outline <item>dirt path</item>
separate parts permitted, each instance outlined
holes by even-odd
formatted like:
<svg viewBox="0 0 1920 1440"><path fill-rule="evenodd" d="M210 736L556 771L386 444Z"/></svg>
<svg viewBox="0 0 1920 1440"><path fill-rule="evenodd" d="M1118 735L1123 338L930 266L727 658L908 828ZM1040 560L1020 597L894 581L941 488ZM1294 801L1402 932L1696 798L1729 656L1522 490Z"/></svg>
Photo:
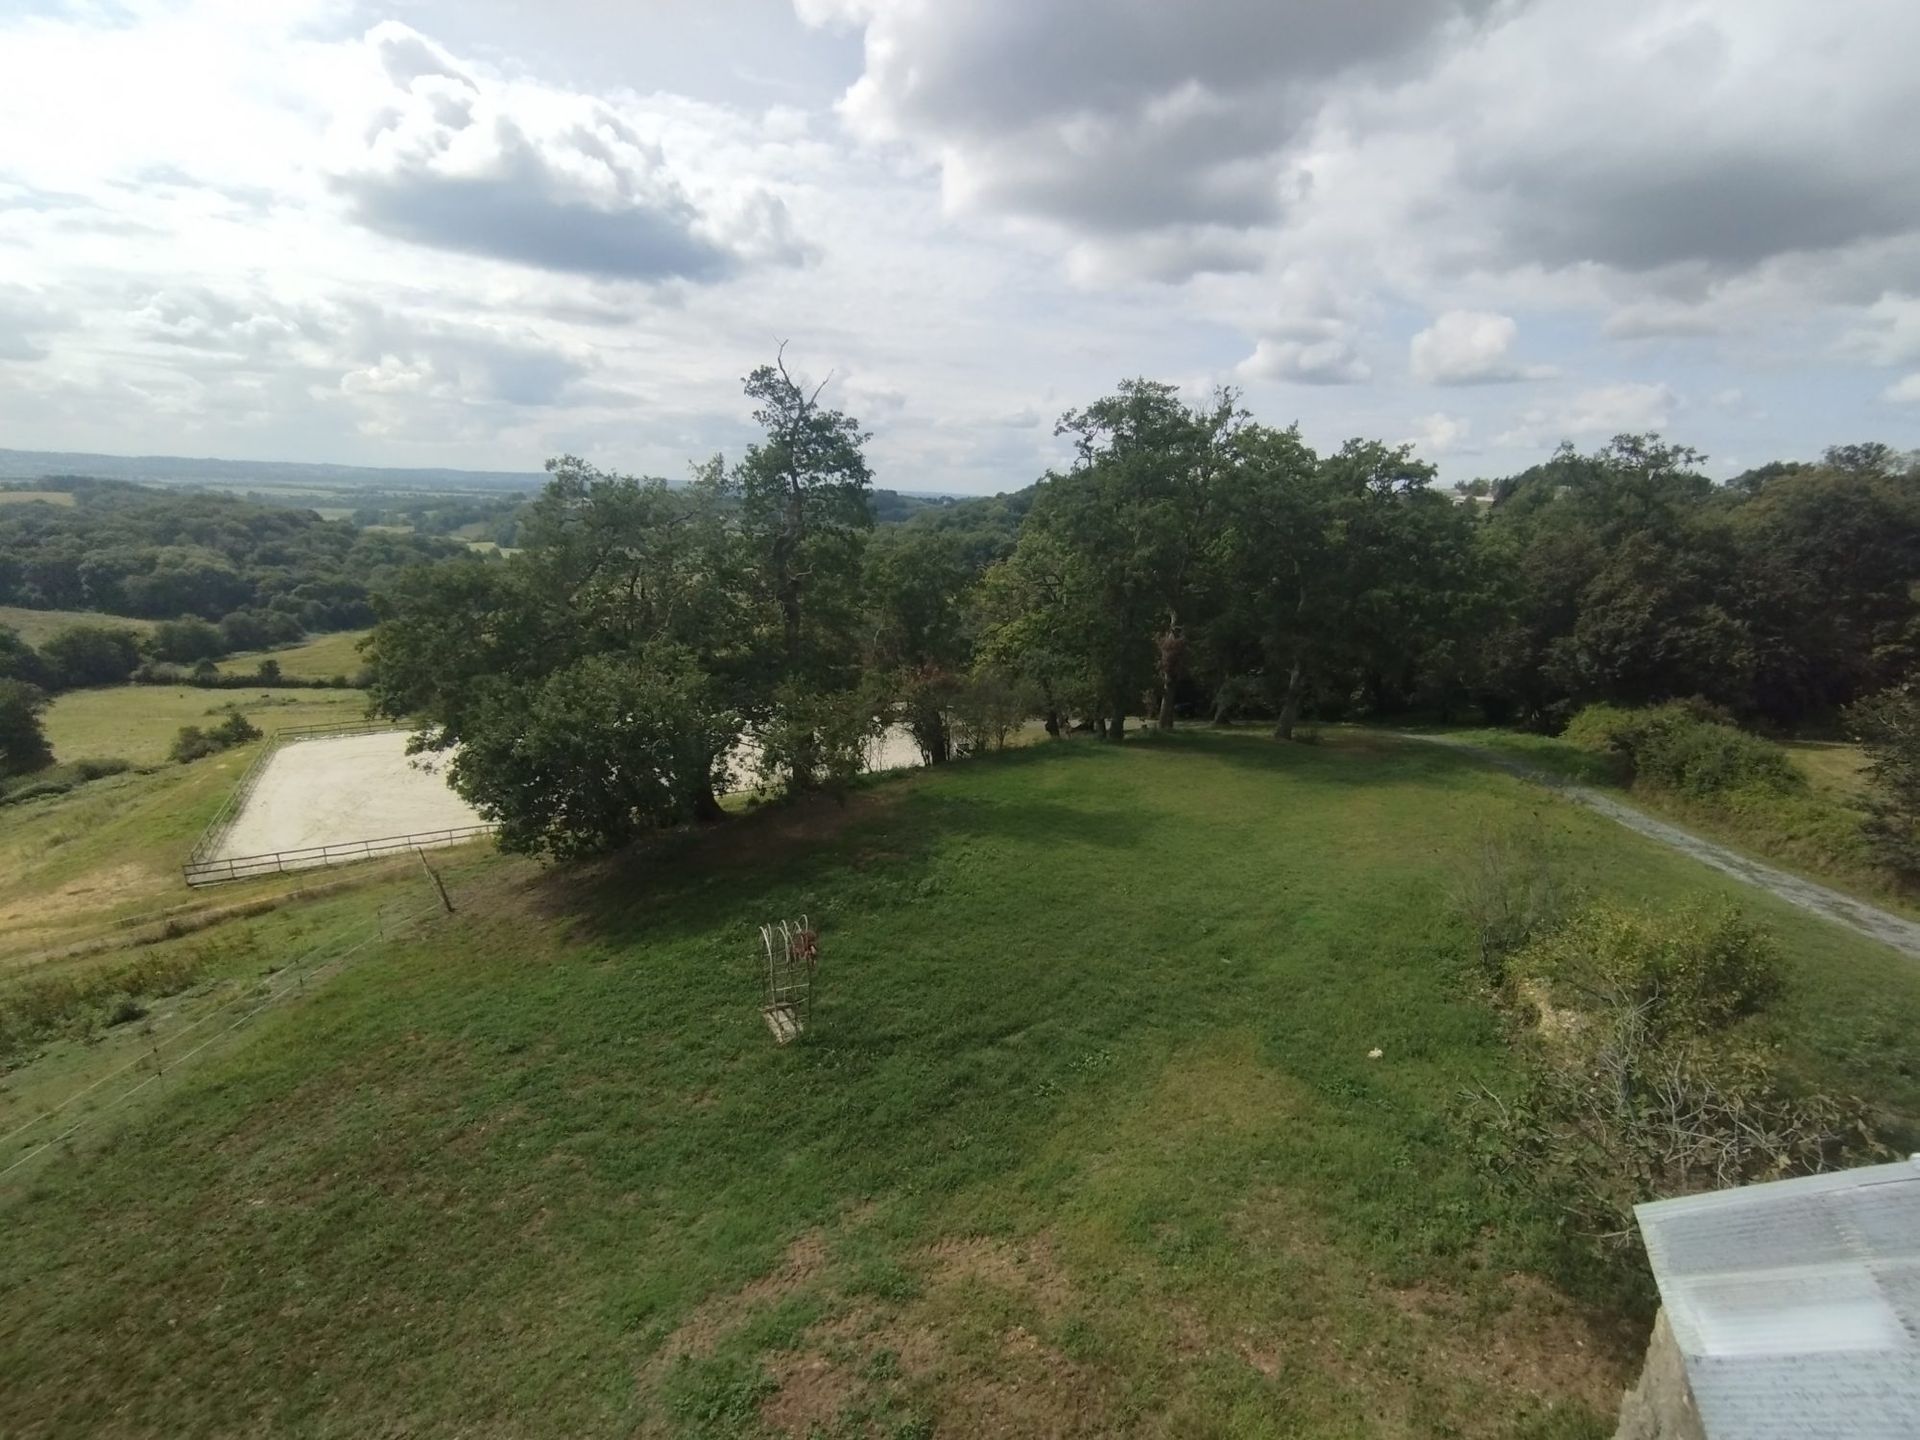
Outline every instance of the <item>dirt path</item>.
<svg viewBox="0 0 1920 1440"><path fill-rule="evenodd" d="M1920 958L1920 924L1820 884L1750 858L1650 816L1597 789L1572 782L1454 737L1397 732L1401 737L1462 752L1519 777L1546 786L1625 827L1800 908L1813 912L1914 958Z"/></svg>

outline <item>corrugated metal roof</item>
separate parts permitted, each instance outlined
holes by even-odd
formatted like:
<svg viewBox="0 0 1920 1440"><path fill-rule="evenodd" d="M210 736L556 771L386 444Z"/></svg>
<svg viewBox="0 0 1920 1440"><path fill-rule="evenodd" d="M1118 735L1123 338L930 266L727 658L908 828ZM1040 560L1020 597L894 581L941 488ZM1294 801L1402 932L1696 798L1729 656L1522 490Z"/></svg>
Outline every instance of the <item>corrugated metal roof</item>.
<svg viewBox="0 0 1920 1440"><path fill-rule="evenodd" d="M1920 1157L1907 1161L1654 1202L1635 1208L1652 1266L1708 1440L1810 1440L1814 1437L1902 1440L1920 1438Z"/></svg>

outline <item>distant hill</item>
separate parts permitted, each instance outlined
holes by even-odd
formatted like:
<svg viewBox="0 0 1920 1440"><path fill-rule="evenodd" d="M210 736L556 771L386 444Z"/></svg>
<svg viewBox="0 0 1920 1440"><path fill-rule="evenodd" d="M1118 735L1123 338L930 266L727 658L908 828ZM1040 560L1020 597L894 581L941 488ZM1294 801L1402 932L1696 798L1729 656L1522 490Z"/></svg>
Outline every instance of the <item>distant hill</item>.
<svg viewBox="0 0 1920 1440"><path fill-rule="evenodd" d="M206 487L242 491L285 491L305 495L365 490L391 494L412 491L442 494L534 492L544 486L548 478L544 472L509 472L430 468L368 467L284 461L244 461L166 456L118 456L79 452L44 452L0 448L0 483L71 475L146 484ZM920 501L945 501L967 498L934 491L880 491Z"/></svg>
<svg viewBox="0 0 1920 1440"><path fill-rule="evenodd" d="M276 489L335 492L352 489L392 491L418 490L434 492L510 492L538 489L548 478L541 472L504 472L430 468L365 467L297 462L249 461L163 456L120 456L75 452L47 452L0 449L0 481L73 475L150 484L213 487L223 489Z"/></svg>

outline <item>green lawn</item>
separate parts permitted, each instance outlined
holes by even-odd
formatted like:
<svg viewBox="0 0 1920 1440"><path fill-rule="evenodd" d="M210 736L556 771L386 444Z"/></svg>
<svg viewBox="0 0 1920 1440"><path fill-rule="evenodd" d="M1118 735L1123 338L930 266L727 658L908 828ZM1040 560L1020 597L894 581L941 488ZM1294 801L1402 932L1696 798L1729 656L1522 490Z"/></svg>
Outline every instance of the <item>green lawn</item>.
<svg viewBox="0 0 1920 1440"><path fill-rule="evenodd" d="M56 697L46 711L43 725L59 761L93 757L121 757L141 766L163 762L180 727L218 724L228 705L236 706L264 731L311 725L349 722L364 718L366 695L358 690L262 690L132 685L72 691Z"/></svg>
<svg viewBox="0 0 1920 1440"><path fill-rule="evenodd" d="M1471 1164L1453 1110L1462 1088L1514 1080L1501 1029L1475 989L1445 894L1460 856L1484 830L1540 820L1592 888L1647 903L1727 894L1778 928L1792 983L1773 1023L1794 1070L1920 1115L1908 1040L1920 1024L1920 967L1763 897L1466 757L1346 732L1291 748L1248 734L1191 733L1113 746L1064 742L869 785L846 805L760 810L687 843L590 867L547 868L467 850L443 861L458 910L416 939L373 946L311 997L271 1012L62 1153L0 1184L0 1434L196 1434L1465 1436L1604 1437L1645 1338L1645 1312L1561 1290L1565 1237L1554 1218L1514 1210ZM378 909L417 901L422 877L398 869L358 891L221 927L235 953L275 959L344 947ZM812 1034L776 1050L756 1015L755 924L807 912L822 928L823 958Z"/></svg>
<svg viewBox="0 0 1920 1440"><path fill-rule="evenodd" d="M38 647L60 630L76 624L88 624L130 629L141 632L151 629L154 621L87 611L40 610L14 606L0 606L0 625L15 629L31 645Z"/></svg>
<svg viewBox="0 0 1920 1440"><path fill-rule="evenodd" d="M1865 756L1857 745L1797 740L1782 746L1810 783L1804 793L1781 796L1738 794L1719 800L1696 799L1642 783L1624 787L1633 804L1737 850L1817 879L1833 887L1911 916L1920 917L1920 891L1882 867L1862 833ZM1578 783L1620 789L1619 771L1608 758L1560 739L1498 728L1445 731L1452 737Z"/></svg>
<svg viewBox="0 0 1920 1440"><path fill-rule="evenodd" d="M263 659L278 661L285 676L314 679L327 679L340 675L352 678L367 665L357 647L369 632L363 629L319 635L295 646L268 651L239 653L218 662L218 669L225 674L254 673Z"/></svg>

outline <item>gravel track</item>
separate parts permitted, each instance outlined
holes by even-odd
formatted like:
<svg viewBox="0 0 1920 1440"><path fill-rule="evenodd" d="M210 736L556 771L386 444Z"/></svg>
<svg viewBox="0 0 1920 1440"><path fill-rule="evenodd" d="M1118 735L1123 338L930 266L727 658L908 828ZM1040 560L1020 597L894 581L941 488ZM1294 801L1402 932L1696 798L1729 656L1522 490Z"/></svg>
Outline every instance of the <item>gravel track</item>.
<svg viewBox="0 0 1920 1440"><path fill-rule="evenodd" d="M1551 789L1633 831L1789 903L1887 945L1909 957L1920 959L1920 924L1823 885L1753 859L1649 815L1596 788L1575 783L1477 745L1448 736L1394 732L1404 739L1439 746L1470 756L1516 776Z"/></svg>

